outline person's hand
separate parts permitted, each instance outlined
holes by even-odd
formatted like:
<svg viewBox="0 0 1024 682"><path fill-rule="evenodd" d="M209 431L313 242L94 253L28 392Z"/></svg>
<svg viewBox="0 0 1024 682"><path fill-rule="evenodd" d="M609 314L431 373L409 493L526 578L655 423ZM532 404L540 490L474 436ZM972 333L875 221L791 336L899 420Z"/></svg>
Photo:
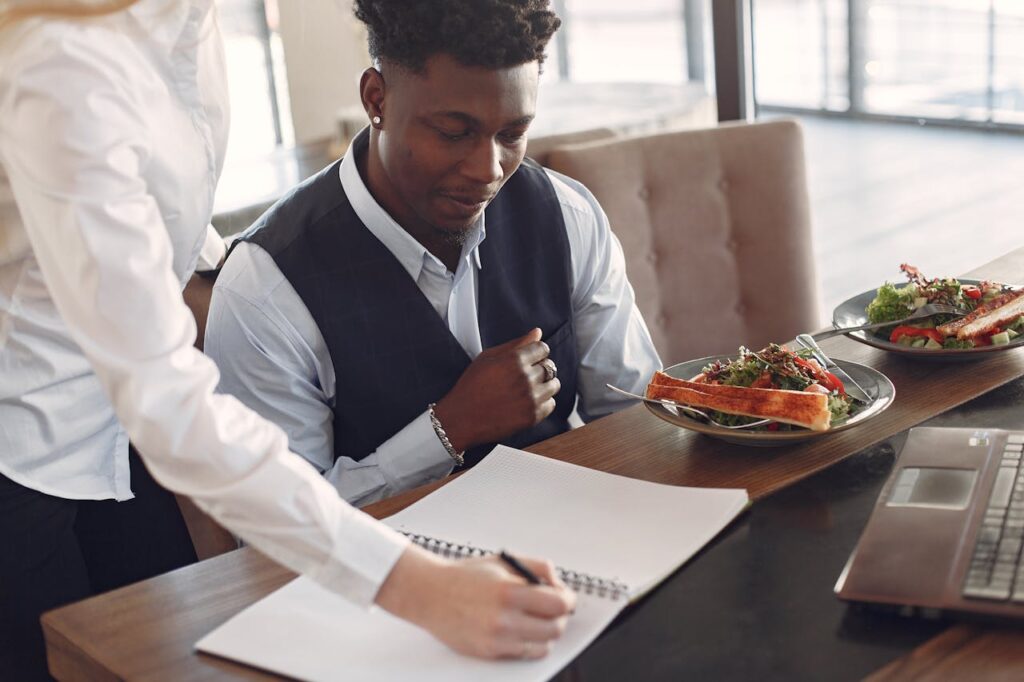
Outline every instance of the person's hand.
<svg viewBox="0 0 1024 682"><path fill-rule="evenodd" d="M553 641L563 633L569 613L575 607L575 594L559 581L550 563L532 559L518 558L546 584L538 586L530 586L496 557L476 558L453 562L437 557L412 544L402 555L378 593L376 603L393 614L419 626L459 653L484 658L541 658L547 654Z"/></svg>
<svg viewBox="0 0 1024 682"><path fill-rule="evenodd" d="M537 424L555 409L554 397L561 387L557 377L547 381L547 372L542 364L548 357L549 349L541 340L541 330L535 328L522 337L485 350L473 360L449 393L437 402L434 412L455 449L460 452L478 444L496 441Z"/></svg>

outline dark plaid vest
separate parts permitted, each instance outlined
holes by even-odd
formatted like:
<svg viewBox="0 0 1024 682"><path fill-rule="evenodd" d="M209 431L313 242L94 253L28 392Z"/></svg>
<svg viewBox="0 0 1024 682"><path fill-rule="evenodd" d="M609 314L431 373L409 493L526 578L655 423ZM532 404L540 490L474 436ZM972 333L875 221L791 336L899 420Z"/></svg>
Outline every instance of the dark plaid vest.
<svg viewBox="0 0 1024 682"><path fill-rule="evenodd" d="M299 185L268 210L241 238L266 250L306 305L325 340L336 372L336 395L334 407L334 457L364 458L423 412L429 404L445 396L470 363L470 359L397 258L362 224L344 193L339 178L339 160ZM561 387L553 414L539 424L502 441L519 448L566 431L577 393L577 354L571 302L571 270L570 251L560 204L547 174L532 161L526 159L486 209L486 237L481 245L478 296L479 325L484 349L498 345L540 326L558 368ZM473 447L466 455L467 465L476 464L496 443Z"/></svg>

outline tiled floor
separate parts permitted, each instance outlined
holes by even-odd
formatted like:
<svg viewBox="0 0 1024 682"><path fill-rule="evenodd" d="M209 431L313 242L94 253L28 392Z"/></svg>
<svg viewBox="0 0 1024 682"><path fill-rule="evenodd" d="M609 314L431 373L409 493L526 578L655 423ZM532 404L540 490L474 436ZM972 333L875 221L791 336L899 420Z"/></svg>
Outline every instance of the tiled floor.
<svg viewBox="0 0 1024 682"><path fill-rule="evenodd" d="M824 323L837 303L886 280L903 281L898 269L900 262L911 262L929 276L957 275L1024 244L1024 134L916 126L907 124L853 121L808 116L800 118L804 126L808 175ZM1024 271L1016 281L1024 282Z"/></svg>

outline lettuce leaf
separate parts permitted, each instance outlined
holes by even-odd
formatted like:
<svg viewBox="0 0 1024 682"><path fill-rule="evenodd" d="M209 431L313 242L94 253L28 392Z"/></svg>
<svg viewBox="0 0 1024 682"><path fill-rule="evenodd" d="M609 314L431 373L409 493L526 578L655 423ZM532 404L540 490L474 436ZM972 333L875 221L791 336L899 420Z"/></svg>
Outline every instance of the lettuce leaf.
<svg viewBox="0 0 1024 682"><path fill-rule="evenodd" d="M908 314L914 310L914 300L918 295L918 288L914 285L908 285L898 288L891 283L885 282L877 291L875 299L868 305L866 310L869 322L874 323L893 321L905 318Z"/></svg>

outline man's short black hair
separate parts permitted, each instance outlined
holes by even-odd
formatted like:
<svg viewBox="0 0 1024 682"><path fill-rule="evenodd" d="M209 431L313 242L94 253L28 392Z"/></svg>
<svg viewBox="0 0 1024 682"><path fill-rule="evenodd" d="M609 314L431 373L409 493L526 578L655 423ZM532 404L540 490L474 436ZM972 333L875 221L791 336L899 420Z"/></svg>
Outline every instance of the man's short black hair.
<svg viewBox="0 0 1024 682"><path fill-rule="evenodd" d="M548 0L355 0L354 5L355 16L368 26L370 55L376 61L389 61L416 72L422 72L428 59L439 53L449 54L464 66L476 66L494 69L512 67L534 61L543 63L545 46L562 21L550 10Z"/></svg>

